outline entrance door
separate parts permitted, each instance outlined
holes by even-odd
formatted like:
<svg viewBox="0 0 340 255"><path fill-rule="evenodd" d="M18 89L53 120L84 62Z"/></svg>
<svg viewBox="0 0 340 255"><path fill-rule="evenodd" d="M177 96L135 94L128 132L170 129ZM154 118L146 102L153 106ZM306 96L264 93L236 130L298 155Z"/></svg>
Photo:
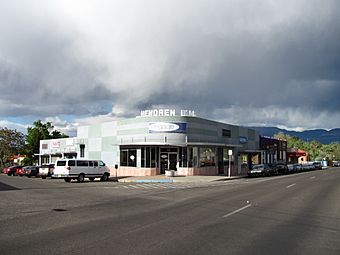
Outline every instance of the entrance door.
<svg viewBox="0 0 340 255"><path fill-rule="evenodd" d="M169 160L169 170L175 170L176 172L177 168L177 154L175 153L171 153L167 154L170 156L168 156Z"/></svg>
<svg viewBox="0 0 340 255"><path fill-rule="evenodd" d="M176 165L177 167L177 153L162 152L160 155L160 156L161 169L160 170L161 174L165 174L165 171L170 170L177 170Z"/></svg>
<svg viewBox="0 0 340 255"><path fill-rule="evenodd" d="M168 153L161 153L160 156L160 172L161 174L165 174L165 171L169 169L168 162Z"/></svg>

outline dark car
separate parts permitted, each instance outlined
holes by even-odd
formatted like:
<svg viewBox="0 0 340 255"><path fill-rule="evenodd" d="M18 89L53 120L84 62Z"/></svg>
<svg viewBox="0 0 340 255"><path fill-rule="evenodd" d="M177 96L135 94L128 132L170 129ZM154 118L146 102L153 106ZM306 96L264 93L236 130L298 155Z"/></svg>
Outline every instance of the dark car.
<svg viewBox="0 0 340 255"><path fill-rule="evenodd" d="M258 165L254 165L251 167L253 168L248 171L248 175L249 177L258 176L266 176L271 174L272 170L272 168L267 164L256 164Z"/></svg>
<svg viewBox="0 0 340 255"><path fill-rule="evenodd" d="M287 164L279 162L272 165L274 166L272 166L276 171L279 174L285 174L289 173L289 170Z"/></svg>
<svg viewBox="0 0 340 255"><path fill-rule="evenodd" d="M25 176L29 177L29 178L33 176L38 177L39 175L39 168L36 166L26 166L22 169L24 169L25 175Z"/></svg>
<svg viewBox="0 0 340 255"><path fill-rule="evenodd" d="M16 173L20 172L21 172L22 166L12 166L12 168L11 166L7 172L8 177L9 176L14 175L12 176L19 175ZM18 172L17 171L18 169Z"/></svg>

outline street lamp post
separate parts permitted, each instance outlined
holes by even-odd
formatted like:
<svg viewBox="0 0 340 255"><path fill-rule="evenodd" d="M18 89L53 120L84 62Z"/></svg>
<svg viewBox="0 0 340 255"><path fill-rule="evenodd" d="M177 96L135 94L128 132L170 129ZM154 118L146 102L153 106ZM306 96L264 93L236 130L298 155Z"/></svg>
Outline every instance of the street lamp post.
<svg viewBox="0 0 340 255"><path fill-rule="evenodd" d="M233 154L233 152L230 148L228 151L229 160L228 173L228 177L230 177L231 171L231 158Z"/></svg>

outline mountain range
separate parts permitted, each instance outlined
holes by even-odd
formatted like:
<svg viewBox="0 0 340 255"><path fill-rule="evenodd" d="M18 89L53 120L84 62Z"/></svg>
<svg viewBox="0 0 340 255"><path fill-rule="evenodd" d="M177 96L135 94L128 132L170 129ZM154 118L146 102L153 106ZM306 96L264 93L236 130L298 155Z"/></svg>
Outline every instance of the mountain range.
<svg viewBox="0 0 340 255"><path fill-rule="evenodd" d="M274 127L251 127L251 128L256 130L263 136L268 136L272 137L276 134L280 133L280 132L291 136L295 136L298 137L304 141L312 141L314 140L319 142L323 144L327 144L331 143L336 142L340 143L340 128L332 129L328 131L323 129L307 130L299 132L297 131L291 131Z"/></svg>

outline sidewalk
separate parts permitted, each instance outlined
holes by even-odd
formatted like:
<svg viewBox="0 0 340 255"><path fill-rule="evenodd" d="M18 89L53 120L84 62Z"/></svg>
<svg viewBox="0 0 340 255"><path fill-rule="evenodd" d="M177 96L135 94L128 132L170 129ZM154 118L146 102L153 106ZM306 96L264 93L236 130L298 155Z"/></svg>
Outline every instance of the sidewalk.
<svg viewBox="0 0 340 255"><path fill-rule="evenodd" d="M224 181L237 179L244 178L244 176L233 176L229 177L225 176L184 176L168 177L164 175L159 175L155 176L146 176L124 177L118 177L118 182L125 182L146 183L163 183L184 182L190 183L194 182L207 182Z"/></svg>

